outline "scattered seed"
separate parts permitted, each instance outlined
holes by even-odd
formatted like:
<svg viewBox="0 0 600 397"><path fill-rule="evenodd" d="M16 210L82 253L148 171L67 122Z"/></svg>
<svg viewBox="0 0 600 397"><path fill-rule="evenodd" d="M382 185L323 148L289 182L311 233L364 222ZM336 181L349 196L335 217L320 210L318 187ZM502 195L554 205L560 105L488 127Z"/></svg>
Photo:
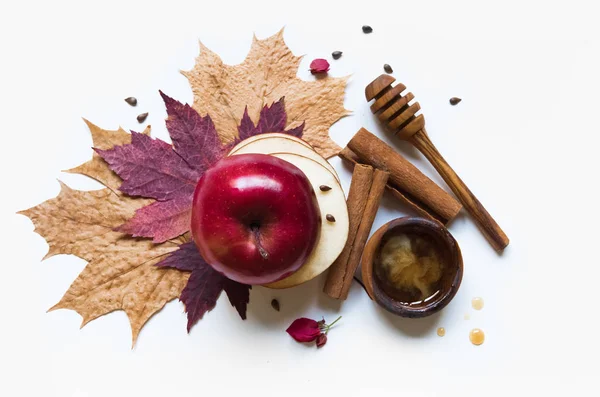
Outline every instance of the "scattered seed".
<svg viewBox="0 0 600 397"><path fill-rule="evenodd" d="M324 185L320 185L319 189L322 191L328 191L332 189L330 186Z"/></svg>
<svg viewBox="0 0 600 397"><path fill-rule="evenodd" d="M326 217L327 221L331 222L335 222L336 221L334 216L330 214L327 214Z"/></svg>
<svg viewBox="0 0 600 397"><path fill-rule="evenodd" d="M367 34L372 33L373 30L371 26L367 25L363 25L362 28L363 33Z"/></svg>
<svg viewBox="0 0 600 397"><path fill-rule="evenodd" d="M140 114L137 116L137 120L139 123L143 123L146 119L148 116L148 112Z"/></svg>
<svg viewBox="0 0 600 397"><path fill-rule="evenodd" d="M132 106L136 106L137 104L137 99L134 97L129 97L125 99L125 102Z"/></svg>
<svg viewBox="0 0 600 397"><path fill-rule="evenodd" d="M335 51L333 52L332 53L332 58L336 60L340 58L342 55L342 51Z"/></svg>
<svg viewBox="0 0 600 397"><path fill-rule="evenodd" d="M393 71L392 67L388 64L384 64L383 68L385 72L389 74L393 73Z"/></svg>
<svg viewBox="0 0 600 397"><path fill-rule="evenodd" d="M457 105L458 103L462 101L462 99L457 97L452 97L451 99L450 97L449 103L453 106Z"/></svg>
<svg viewBox="0 0 600 397"><path fill-rule="evenodd" d="M277 311L279 312L280 310L280 305L278 300L276 299L272 299L271 304L272 308Z"/></svg>

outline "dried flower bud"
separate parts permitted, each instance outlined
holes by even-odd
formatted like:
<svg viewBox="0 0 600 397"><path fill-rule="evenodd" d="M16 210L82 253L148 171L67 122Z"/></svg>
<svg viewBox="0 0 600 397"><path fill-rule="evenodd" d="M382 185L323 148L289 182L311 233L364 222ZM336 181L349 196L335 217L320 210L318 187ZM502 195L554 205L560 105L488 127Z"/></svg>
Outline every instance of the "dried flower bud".
<svg viewBox="0 0 600 397"><path fill-rule="evenodd" d="M311 62L310 66L310 70L312 74L316 74L325 73L329 71L330 65L327 60L323 59L315 59Z"/></svg>
<svg viewBox="0 0 600 397"><path fill-rule="evenodd" d="M318 322L314 320L306 318L299 318L294 321L288 328L286 331L294 339L299 342L309 342L313 341L321 334L321 330Z"/></svg>
<svg viewBox="0 0 600 397"><path fill-rule="evenodd" d="M327 325L324 318L318 322L314 320L306 318L301 318L297 319L290 325L286 331L291 336L298 342L311 342L316 340L317 347L321 347L326 344L327 339L326 335L334 324L341 319L341 315L331 324Z"/></svg>
<svg viewBox="0 0 600 397"><path fill-rule="evenodd" d="M319 348L325 345L327 341L327 336L325 333L321 333L317 338L316 340L316 344L317 348Z"/></svg>

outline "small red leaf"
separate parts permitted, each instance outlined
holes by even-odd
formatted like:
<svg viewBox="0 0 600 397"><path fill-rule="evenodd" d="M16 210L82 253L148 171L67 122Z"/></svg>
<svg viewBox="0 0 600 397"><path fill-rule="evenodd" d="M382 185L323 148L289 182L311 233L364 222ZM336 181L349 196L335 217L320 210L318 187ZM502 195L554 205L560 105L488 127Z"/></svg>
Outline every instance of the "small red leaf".
<svg viewBox="0 0 600 397"><path fill-rule="evenodd" d="M327 336L325 333L321 333L317 338L316 340L316 344L317 348L319 348L325 345L327 341Z"/></svg>
<svg viewBox="0 0 600 397"><path fill-rule="evenodd" d="M309 342L313 341L320 335L321 331L320 327L318 322L314 320L306 318L298 318L290 325L286 331L294 339L299 342Z"/></svg>
<svg viewBox="0 0 600 397"><path fill-rule="evenodd" d="M178 250L173 252L155 266L174 268L179 270L192 272L188 282L181 294L180 299L184 304L188 317L188 332L195 323L202 318L204 314L214 308L221 291L225 290L230 302L236 309L242 319L246 319L246 310L251 286L242 284L228 279L216 271L204 261L193 242L189 242L181 245Z"/></svg>
<svg viewBox="0 0 600 397"><path fill-rule="evenodd" d="M178 197L167 201L157 201L137 210L134 216L116 230L129 234L135 237L152 237L154 243L160 243L183 234L190 230L192 195Z"/></svg>
<svg viewBox="0 0 600 397"><path fill-rule="evenodd" d="M315 59L311 62L310 66L310 70L312 74L316 74L325 73L329 71L330 65L327 60L323 59Z"/></svg>
<svg viewBox="0 0 600 397"><path fill-rule="evenodd" d="M284 132L287 121L287 114L285 110L284 99L283 97L278 101L273 103L269 106L265 105L261 111L257 127L258 133L279 132Z"/></svg>
<svg viewBox="0 0 600 397"><path fill-rule="evenodd" d="M248 111L248 107L246 106L243 116L238 127L238 135L240 140L243 140L260 133L257 128L254 124L249 116Z"/></svg>

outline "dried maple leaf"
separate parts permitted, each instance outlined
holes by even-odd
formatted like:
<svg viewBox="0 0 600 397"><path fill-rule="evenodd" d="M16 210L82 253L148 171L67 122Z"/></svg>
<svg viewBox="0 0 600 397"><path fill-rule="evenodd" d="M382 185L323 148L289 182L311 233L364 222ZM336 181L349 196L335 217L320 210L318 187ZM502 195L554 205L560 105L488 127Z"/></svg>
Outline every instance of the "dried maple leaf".
<svg viewBox="0 0 600 397"><path fill-rule="evenodd" d="M210 114L222 141L227 144L235 140L237 123L241 119L247 105L249 117L254 120L258 119L260 111L266 104L274 102L280 98L285 97L288 122L291 129L306 121L303 138L313 145L320 154L327 158L335 156L341 148L330 139L328 132L331 125L349 113L343 106L344 94L347 78L326 77L312 81L301 80L296 75L302 57L295 56L284 43L282 30L277 34L264 40L254 39L249 54L240 65L227 65L215 54L200 43L201 50L194 67L191 71L182 72L189 80L194 96L194 108L201 114Z"/></svg>
<svg viewBox="0 0 600 397"><path fill-rule="evenodd" d="M62 308L76 310L83 318L82 326L100 316L116 310L124 310L128 315L132 329L132 340L134 344L142 327L151 316L162 308L165 303L177 297L187 282L188 275L177 271L157 268L154 264L178 247L176 243L170 242L158 245L132 238L114 230L133 215L134 211L150 201L118 195L109 189L94 191L76 191L61 183L61 190L58 196L30 209L20 212L32 219L36 232L46 239L49 245L49 251L45 258L59 254L73 254L89 262L60 301L51 310Z"/></svg>
<svg viewBox="0 0 600 397"><path fill-rule="evenodd" d="M188 105L184 105L162 94L169 116L167 124L174 145L150 138L147 130L143 133L104 130L85 120L91 130L96 153L91 160L69 171L89 176L106 185L106 189L86 192L74 190L61 183L61 191L58 196L21 213L33 221L36 232L48 241L49 251L45 258L58 254L74 254L89 262L60 301L51 310L65 308L77 311L83 318L82 326L100 316L116 310L125 310L130 320L134 345L142 327L152 315L177 296L185 303L188 314L188 329L215 305L223 289L241 317L245 319L250 287L227 279L206 264L192 243L184 244L186 239L172 239L188 232L192 196L197 180L206 169L226 153L209 116L202 117ZM254 125L247 115L239 125L248 137L271 130L302 136L302 125L285 132L287 118L283 100L262 109L258 125ZM133 238L127 235L153 237L154 241ZM154 266L162 260L161 266Z"/></svg>
<svg viewBox="0 0 600 397"><path fill-rule="evenodd" d="M172 268L191 273L189 280L181 295L180 300L184 303L188 317L187 329L188 333L195 323L202 318L204 314L214 308L221 291L225 291L231 304L235 307L242 319L246 319L246 312L251 286L242 284L227 278L216 271L204 261L193 242L188 242L180 246L178 250L174 252L157 264L157 267Z"/></svg>
<svg viewBox="0 0 600 397"><path fill-rule="evenodd" d="M65 172L82 174L90 177L98 181L115 192L117 192L122 180L112 171L109 168L105 161L98 155L94 153L92 159L76 167ZM84 119L91 133L94 148L106 150L112 148L116 145L121 145L131 143L131 134L120 128L117 130L105 130ZM146 135L150 135L150 125L142 133Z"/></svg>
<svg viewBox="0 0 600 397"><path fill-rule="evenodd" d="M131 196L138 196L157 199L158 201L136 211L135 216L118 229L135 237L152 237L154 243L160 243L176 237L188 231L191 218L191 205L193 193L197 182L204 171L224 155L224 149L220 143L216 130L209 116L202 117L187 104L182 104L161 92L167 109L168 117L166 125L173 142L173 146L159 139L153 139L145 135L132 132L131 143L119 145L106 150L95 149L117 175L124 180L118 189Z"/></svg>

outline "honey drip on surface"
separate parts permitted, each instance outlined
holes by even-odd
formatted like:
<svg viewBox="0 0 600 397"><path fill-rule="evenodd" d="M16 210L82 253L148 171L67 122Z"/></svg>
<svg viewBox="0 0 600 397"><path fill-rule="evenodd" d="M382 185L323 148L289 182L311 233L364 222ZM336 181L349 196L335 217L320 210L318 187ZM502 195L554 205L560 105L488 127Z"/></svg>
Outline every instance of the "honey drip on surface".
<svg viewBox="0 0 600 397"><path fill-rule="evenodd" d="M445 328L441 327L440 326L437 330L437 335L441 337L445 336Z"/></svg>
<svg viewBox="0 0 600 397"><path fill-rule="evenodd" d="M484 333L481 329L475 328L470 331L469 338L472 344L479 346L479 345L483 344L483 343L485 339L485 335Z"/></svg>
<svg viewBox="0 0 600 397"><path fill-rule="evenodd" d="M476 297L471 300L472 307L473 309L477 310L481 310L484 306L484 302L482 298L480 297Z"/></svg>

